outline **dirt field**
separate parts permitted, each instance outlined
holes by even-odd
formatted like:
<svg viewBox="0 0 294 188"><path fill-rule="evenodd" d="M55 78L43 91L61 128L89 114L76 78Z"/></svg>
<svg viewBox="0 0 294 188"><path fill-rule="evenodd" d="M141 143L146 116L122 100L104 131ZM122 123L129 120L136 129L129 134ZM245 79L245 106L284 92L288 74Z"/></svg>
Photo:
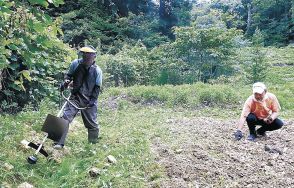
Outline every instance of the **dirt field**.
<svg viewBox="0 0 294 188"><path fill-rule="evenodd" d="M272 132L268 132L266 138L260 138L255 142L250 142L246 140L248 133L247 126L244 138L240 141L233 140L233 133L235 130L236 120L226 121L209 118L196 118L174 119L169 119L165 124L169 131L168 140L163 140L157 137L153 142L153 151L157 157L156 159L160 165L164 166L168 179L162 181L160 187L252 187L269 188L267 187L279 188L294 187L294 155L293 130L294 120L285 121L285 126L280 130Z"/></svg>

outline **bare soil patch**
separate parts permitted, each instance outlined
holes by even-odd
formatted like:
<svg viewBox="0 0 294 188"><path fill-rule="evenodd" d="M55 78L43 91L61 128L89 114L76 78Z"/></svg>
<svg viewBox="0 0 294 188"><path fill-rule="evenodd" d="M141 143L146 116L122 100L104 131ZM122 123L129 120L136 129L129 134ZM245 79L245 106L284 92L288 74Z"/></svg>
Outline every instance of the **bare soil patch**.
<svg viewBox="0 0 294 188"><path fill-rule="evenodd" d="M165 124L169 131L169 136L167 140L163 140L159 138L154 139L152 149L156 156L157 161L164 167L168 178L162 181L160 187L255 187L265 188L264 187L284 188L294 187L294 159L293 128L294 120L285 121L286 125L282 129L267 133L267 138L260 138L255 142L250 142L246 140L248 132L245 132L244 138L240 141L233 140L233 133L235 130L236 120L222 120L213 118L201 117L194 118L174 119L169 119Z"/></svg>

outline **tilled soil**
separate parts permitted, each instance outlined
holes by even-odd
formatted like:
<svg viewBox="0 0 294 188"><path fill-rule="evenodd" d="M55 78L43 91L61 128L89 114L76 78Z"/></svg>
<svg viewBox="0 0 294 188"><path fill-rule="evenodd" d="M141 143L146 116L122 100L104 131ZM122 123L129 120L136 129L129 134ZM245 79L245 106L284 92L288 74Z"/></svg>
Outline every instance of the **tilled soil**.
<svg viewBox="0 0 294 188"><path fill-rule="evenodd" d="M252 142L245 140L248 134L247 127L244 127L245 136L239 141L235 141L233 135L236 128L236 120L219 120L214 118L200 117L195 118L175 119L169 119L165 124L170 132L167 140L163 140L159 138L154 139L152 148L157 160L164 168L168 178L162 181L160 187L236 187L285 188L294 187L294 165L293 120L285 121L285 125L282 129L267 133L267 137L258 138L256 142Z"/></svg>

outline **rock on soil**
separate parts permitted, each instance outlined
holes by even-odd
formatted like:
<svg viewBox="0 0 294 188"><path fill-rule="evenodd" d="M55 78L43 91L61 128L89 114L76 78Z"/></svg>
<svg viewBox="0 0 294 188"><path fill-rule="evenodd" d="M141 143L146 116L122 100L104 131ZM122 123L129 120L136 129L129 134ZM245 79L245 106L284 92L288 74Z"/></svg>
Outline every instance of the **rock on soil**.
<svg viewBox="0 0 294 188"><path fill-rule="evenodd" d="M109 163L116 164L117 162L117 161L114 156L110 155L106 157L108 158L107 159Z"/></svg>
<svg viewBox="0 0 294 188"><path fill-rule="evenodd" d="M97 168L94 167L89 170L89 175L92 177L96 177L100 175L101 174L101 170Z"/></svg>

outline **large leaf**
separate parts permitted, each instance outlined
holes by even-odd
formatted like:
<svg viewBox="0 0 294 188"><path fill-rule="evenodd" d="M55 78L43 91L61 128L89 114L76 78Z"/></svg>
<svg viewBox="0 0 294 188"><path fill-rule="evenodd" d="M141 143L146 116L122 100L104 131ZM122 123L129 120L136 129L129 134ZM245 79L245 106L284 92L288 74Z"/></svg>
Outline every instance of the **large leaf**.
<svg viewBox="0 0 294 188"><path fill-rule="evenodd" d="M59 6L60 4L64 4L64 1L62 0L48 0L48 2L53 3L55 6Z"/></svg>
<svg viewBox="0 0 294 188"><path fill-rule="evenodd" d="M47 0L29 0L29 2L33 5L40 5L44 7L48 7L48 3Z"/></svg>
<svg viewBox="0 0 294 188"><path fill-rule="evenodd" d="M5 6L0 6L0 12L3 13L11 13L12 11L10 9Z"/></svg>

